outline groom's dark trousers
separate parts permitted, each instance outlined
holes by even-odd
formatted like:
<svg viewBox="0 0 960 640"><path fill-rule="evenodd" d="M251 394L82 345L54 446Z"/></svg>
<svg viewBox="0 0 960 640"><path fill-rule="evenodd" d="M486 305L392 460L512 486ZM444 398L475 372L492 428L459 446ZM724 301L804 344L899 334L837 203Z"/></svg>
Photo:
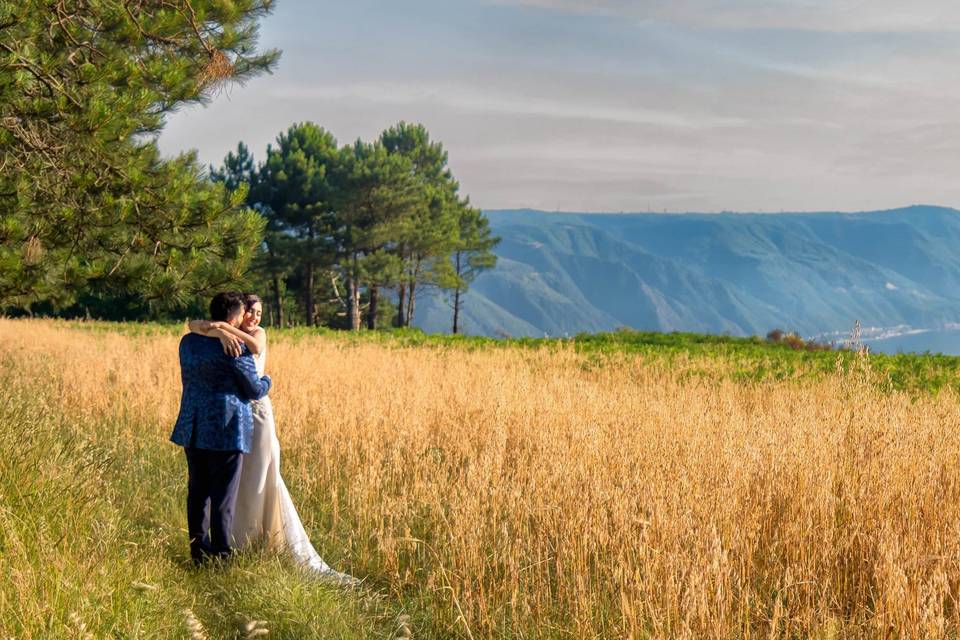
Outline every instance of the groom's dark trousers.
<svg viewBox="0 0 960 640"><path fill-rule="evenodd" d="M228 558L231 552L231 541L230 537L243 459L241 451L214 451L186 447L185 452L188 466L187 517L191 556L196 563L210 557Z"/></svg>
<svg viewBox="0 0 960 640"><path fill-rule="evenodd" d="M210 556L227 557L231 554L231 529L242 463L242 454L250 451L253 427L250 401L262 399L269 392L271 382L268 376L259 377L253 359L247 350L238 358L225 356L219 340L189 333L180 342L180 359L183 388L180 411L170 440L184 448L188 466L187 516L191 555L198 562Z"/></svg>

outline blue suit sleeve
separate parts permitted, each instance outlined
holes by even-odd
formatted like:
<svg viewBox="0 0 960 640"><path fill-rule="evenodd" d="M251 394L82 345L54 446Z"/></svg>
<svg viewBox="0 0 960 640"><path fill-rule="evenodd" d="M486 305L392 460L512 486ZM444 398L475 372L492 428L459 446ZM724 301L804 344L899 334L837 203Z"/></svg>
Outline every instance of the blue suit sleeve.
<svg viewBox="0 0 960 640"><path fill-rule="evenodd" d="M255 364L252 355L246 354L239 357L229 359L230 365L238 381L240 390L247 400L259 400L267 395L272 385L272 382L269 376L258 377Z"/></svg>

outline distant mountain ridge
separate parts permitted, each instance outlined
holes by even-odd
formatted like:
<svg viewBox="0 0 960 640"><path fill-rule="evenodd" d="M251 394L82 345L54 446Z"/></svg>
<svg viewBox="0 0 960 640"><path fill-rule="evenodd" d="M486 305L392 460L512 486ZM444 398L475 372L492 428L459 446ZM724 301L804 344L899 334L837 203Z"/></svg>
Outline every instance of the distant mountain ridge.
<svg viewBox="0 0 960 640"><path fill-rule="evenodd" d="M911 349L923 349L916 336L926 331L955 332L960 345L960 211L944 207L914 206L895 210L855 213L591 214L512 210L486 211L494 233L501 237L498 267L478 277L466 297L463 326L468 334L558 336L609 330L624 326L648 330L764 335L773 328L795 330L808 337L849 331L858 319L867 328L900 327L912 336ZM416 324L429 331L449 331L449 308L438 297L419 304ZM949 344L938 333L938 350Z"/></svg>

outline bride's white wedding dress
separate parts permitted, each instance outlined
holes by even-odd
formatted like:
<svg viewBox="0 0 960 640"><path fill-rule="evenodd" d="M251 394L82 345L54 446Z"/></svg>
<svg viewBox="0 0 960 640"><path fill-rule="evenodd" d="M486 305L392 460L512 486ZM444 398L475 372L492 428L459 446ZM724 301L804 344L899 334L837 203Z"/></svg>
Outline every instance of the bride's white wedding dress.
<svg viewBox="0 0 960 640"><path fill-rule="evenodd" d="M291 555L296 564L323 579L347 586L358 584L358 579L334 570L326 564L311 544L280 473L280 449L270 397L251 402L253 418L253 439L250 452L244 456L233 522L233 538L240 548L260 545L272 550L283 550ZM258 374L265 375L266 349L254 357Z"/></svg>

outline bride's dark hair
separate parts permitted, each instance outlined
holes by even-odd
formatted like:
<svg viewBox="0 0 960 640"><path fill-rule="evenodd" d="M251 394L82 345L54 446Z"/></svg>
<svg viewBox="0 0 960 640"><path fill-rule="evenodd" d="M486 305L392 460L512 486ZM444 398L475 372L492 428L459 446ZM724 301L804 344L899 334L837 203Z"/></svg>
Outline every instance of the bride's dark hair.
<svg viewBox="0 0 960 640"><path fill-rule="evenodd" d="M257 294L253 293L243 293L243 299L245 311L251 310L254 305L258 303L262 304L262 300Z"/></svg>

